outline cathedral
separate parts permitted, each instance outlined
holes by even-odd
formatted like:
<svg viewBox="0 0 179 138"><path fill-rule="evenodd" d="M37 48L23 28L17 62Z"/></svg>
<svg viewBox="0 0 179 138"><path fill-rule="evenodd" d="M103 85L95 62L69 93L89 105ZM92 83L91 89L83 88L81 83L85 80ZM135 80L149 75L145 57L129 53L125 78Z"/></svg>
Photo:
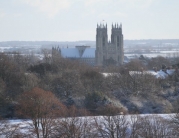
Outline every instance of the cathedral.
<svg viewBox="0 0 179 138"><path fill-rule="evenodd" d="M122 64L124 59L123 42L122 25L115 24L114 26L112 23L111 36L111 41L108 41L107 24L106 25L102 24L98 25L97 24L96 33L96 48L92 48L89 46L84 45L76 46L73 48L65 48L53 47L52 50L52 56L56 54L53 53L59 53L61 57L66 58L73 60L77 60L84 63L88 64L92 66L103 66L116 65L118 66Z"/></svg>
<svg viewBox="0 0 179 138"><path fill-rule="evenodd" d="M98 25L97 24L96 35L96 45L95 58L95 62L96 66L116 65L120 65L122 64L124 59L123 42L122 25L115 24L113 25L112 23L111 36L111 41L108 41L107 24L106 25L102 24Z"/></svg>

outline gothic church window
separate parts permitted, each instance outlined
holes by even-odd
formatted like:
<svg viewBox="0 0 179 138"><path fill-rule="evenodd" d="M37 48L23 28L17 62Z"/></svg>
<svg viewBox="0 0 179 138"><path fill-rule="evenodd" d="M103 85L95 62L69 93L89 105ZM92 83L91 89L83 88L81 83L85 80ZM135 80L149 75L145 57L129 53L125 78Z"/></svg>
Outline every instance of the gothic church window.
<svg viewBox="0 0 179 138"><path fill-rule="evenodd" d="M102 44L103 42L103 48L105 45L105 37L103 35Z"/></svg>
<svg viewBox="0 0 179 138"><path fill-rule="evenodd" d="M120 40L118 35L117 38L117 45L119 48L119 40Z"/></svg>
<svg viewBox="0 0 179 138"><path fill-rule="evenodd" d="M111 42L114 43L114 37L110 38L112 39Z"/></svg>

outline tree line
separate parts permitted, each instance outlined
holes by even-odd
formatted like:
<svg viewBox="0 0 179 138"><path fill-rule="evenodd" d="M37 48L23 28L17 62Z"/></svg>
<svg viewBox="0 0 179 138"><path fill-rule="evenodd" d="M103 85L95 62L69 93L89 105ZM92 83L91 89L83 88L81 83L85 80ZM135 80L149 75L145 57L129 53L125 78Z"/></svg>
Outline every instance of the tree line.
<svg viewBox="0 0 179 138"><path fill-rule="evenodd" d="M22 103L20 99L21 96L26 94L36 88L51 92L60 102L68 108L69 107L73 106L79 109L86 109L90 114L99 115L105 115L110 110L115 114L122 112L125 113L141 113L145 112L152 113L167 113L176 112L177 110L175 105L178 103L178 90L179 74L177 68L177 59L168 59L161 57L159 57L148 59L142 56L138 59L131 60L130 62L120 66L91 67L85 64L60 57L58 53L53 54L53 56L49 56L49 52L43 49L44 56L43 60L40 60L33 55L23 55L17 53L11 54L0 53L0 116L4 118L9 118L20 117L16 112L16 107ZM128 71L143 71L155 68L166 68L166 66L176 68L176 70L174 74L166 79L156 79L153 75L146 74L131 76ZM105 72L112 73L106 78L102 73ZM143 104L140 107L139 104ZM171 66L175 64L175 66Z"/></svg>

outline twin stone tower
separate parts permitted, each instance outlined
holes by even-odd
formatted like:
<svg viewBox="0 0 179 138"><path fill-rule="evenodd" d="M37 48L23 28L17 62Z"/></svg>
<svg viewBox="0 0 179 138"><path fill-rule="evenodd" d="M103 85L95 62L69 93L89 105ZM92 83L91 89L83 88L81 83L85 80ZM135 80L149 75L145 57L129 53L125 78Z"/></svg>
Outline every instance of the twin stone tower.
<svg viewBox="0 0 179 138"><path fill-rule="evenodd" d="M115 24L113 25L112 23L111 35L111 39L112 40L108 41L107 24L106 25L102 24L98 25L97 24L96 33L96 48L90 48L90 46L77 46L74 48L62 48L56 47L58 48L53 47L52 50L52 56L56 54L54 53L60 53L61 56L65 58L75 59L86 63L93 66L102 66L115 65L119 66L119 65L123 64L124 58L123 42L122 25Z"/></svg>
<svg viewBox="0 0 179 138"><path fill-rule="evenodd" d="M106 25L102 24L98 25L97 23L96 34L96 45L95 58L96 66L113 65L120 65L122 64L124 59L123 42L122 25L115 24L114 26L112 23L111 36L111 41L108 41L107 24Z"/></svg>

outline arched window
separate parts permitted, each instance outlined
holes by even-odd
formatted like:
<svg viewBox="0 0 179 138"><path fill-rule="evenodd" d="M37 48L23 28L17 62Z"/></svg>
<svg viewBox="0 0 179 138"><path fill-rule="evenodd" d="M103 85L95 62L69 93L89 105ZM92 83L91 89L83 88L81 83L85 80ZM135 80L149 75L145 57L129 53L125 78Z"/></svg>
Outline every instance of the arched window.
<svg viewBox="0 0 179 138"><path fill-rule="evenodd" d="M120 40L119 36L117 36L117 44L118 48L119 46L120 42L119 44Z"/></svg>
<svg viewBox="0 0 179 138"><path fill-rule="evenodd" d="M103 64L105 65L106 64L106 60L104 54L103 56Z"/></svg>
<svg viewBox="0 0 179 138"><path fill-rule="evenodd" d="M104 48L105 45L105 37L103 35L102 44Z"/></svg>
<svg viewBox="0 0 179 138"><path fill-rule="evenodd" d="M114 37L112 35L111 39L111 43L114 43Z"/></svg>

